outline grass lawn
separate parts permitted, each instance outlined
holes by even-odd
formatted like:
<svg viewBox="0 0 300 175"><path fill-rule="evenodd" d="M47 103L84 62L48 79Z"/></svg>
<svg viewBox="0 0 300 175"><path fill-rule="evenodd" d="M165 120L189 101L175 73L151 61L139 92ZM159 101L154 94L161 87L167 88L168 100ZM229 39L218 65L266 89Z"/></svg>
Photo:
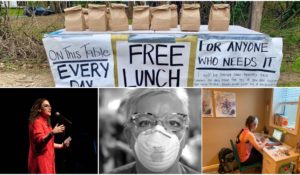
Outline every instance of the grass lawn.
<svg viewBox="0 0 300 175"><path fill-rule="evenodd" d="M23 16L24 12L24 11L23 7L18 7L20 8L10 8L9 11L9 16L15 16L13 17L19 16ZM2 9L3 10L2 13L4 13L4 10Z"/></svg>

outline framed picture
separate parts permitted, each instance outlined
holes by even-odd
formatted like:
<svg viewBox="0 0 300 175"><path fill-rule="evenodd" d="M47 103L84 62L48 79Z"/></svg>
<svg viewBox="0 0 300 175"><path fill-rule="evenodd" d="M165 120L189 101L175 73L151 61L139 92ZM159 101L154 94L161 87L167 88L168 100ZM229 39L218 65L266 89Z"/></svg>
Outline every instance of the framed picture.
<svg viewBox="0 0 300 175"><path fill-rule="evenodd" d="M236 94L231 92L214 91L215 109L216 118L217 117L236 117Z"/></svg>
<svg viewBox="0 0 300 175"><path fill-rule="evenodd" d="M202 117L213 117L213 104L212 100L213 102L212 92L211 90L203 89L202 92L202 102L201 100L202 107L201 109L202 113Z"/></svg>

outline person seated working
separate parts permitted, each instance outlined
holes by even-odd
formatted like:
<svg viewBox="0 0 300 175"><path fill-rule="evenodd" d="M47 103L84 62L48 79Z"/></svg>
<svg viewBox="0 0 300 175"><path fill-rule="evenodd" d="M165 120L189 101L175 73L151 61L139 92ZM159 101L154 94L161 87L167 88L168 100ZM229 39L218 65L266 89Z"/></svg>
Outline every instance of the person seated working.
<svg viewBox="0 0 300 175"><path fill-rule="evenodd" d="M246 120L246 124L245 122L246 127L241 130L237 137L236 143L239 156L241 163L241 165L250 165L255 163L262 162L262 156L261 152L266 145L267 147L268 139L264 139L260 140L256 139L254 134L253 131L257 128L258 124L258 118L254 116L249 116Z"/></svg>

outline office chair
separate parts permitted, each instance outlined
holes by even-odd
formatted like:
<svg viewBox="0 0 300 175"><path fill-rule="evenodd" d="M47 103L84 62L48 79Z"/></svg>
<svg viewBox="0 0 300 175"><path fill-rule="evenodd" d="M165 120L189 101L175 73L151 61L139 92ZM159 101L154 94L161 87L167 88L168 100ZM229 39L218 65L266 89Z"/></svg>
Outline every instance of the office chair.
<svg viewBox="0 0 300 175"><path fill-rule="evenodd" d="M238 166L240 172L243 172L247 170L257 168L261 169L262 168L262 164L259 162L254 164L248 165L243 165L241 164L239 156L237 150L235 143L230 139L230 141L232 148L234 156Z"/></svg>

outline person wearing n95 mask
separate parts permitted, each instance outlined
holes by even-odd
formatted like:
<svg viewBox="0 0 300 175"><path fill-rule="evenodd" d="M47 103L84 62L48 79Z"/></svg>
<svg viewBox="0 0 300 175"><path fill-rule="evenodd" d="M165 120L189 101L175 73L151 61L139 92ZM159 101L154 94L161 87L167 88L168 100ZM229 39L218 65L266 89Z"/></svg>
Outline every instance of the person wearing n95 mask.
<svg viewBox="0 0 300 175"><path fill-rule="evenodd" d="M185 90L180 88L162 88L158 89L150 88L145 89L139 88L131 91L128 96L126 101L125 110L127 121L125 125L124 133L127 138L129 145L133 152L136 161L117 168L110 173L117 174L143 173L150 174L156 173L163 174L171 173L172 174L196 174L199 173L183 164L179 161L182 151L186 144L189 127L188 102L188 98Z"/></svg>

